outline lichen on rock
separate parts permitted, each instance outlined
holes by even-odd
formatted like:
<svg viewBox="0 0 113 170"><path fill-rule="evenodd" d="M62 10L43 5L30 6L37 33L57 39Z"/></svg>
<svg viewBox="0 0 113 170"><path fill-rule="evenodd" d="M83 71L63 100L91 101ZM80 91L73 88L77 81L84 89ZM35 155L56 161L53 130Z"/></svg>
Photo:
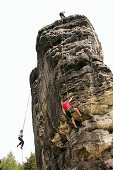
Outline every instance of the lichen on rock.
<svg viewBox="0 0 113 170"><path fill-rule="evenodd" d="M62 20L55 21L54 23L43 28L38 33L36 46L38 65L31 73L30 78L30 82L32 98L32 109L33 127L35 142L35 147L38 170L76 170L83 169L87 170L108 169L113 168L112 159L113 161L113 76L110 70L103 62L103 51L97 35L93 27L87 17L80 15L66 17ZM79 128L75 129L71 121L66 116L62 109L61 102L64 99L68 99L73 96L72 104L72 108L77 107L83 115L80 117L73 112L73 116Z"/></svg>

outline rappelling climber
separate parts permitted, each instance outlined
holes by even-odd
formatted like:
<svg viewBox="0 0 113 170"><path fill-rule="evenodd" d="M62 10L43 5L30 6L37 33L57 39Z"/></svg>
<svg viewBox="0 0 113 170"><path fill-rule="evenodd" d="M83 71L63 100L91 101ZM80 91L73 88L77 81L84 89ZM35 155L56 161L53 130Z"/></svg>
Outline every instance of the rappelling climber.
<svg viewBox="0 0 113 170"><path fill-rule="evenodd" d="M79 114L80 117L81 115L81 114L77 108L71 109L70 102L72 99L71 97L70 100L66 101L62 104L62 106L65 111L68 118L72 120L72 122L76 129L77 127L77 126L72 115L72 113L77 112L75 113Z"/></svg>
<svg viewBox="0 0 113 170"><path fill-rule="evenodd" d="M59 14L61 18L61 19L66 17L65 16L64 13L66 12L64 11L60 12Z"/></svg>
<svg viewBox="0 0 113 170"><path fill-rule="evenodd" d="M17 146L17 148L20 144L21 145L21 149L23 149L24 142L23 139L23 129L21 129L19 134L18 138L20 141L20 142Z"/></svg>

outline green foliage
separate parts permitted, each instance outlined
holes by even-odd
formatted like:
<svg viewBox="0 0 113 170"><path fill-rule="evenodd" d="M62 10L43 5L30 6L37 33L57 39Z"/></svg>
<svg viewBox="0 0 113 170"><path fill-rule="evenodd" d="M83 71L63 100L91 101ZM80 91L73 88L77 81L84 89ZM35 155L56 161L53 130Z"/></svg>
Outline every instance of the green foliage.
<svg viewBox="0 0 113 170"><path fill-rule="evenodd" d="M36 163L36 159L35 154L31 153L29 158L27 158L27 162L25 162L22 166L21 164L17 164L17 163L14 156L13 155L11 151L7 156L7 157L2 159L1 161L0 159L0 170L2 170L3 167L3 170L38 170Z"/></svg>
<svg viewBox="0 0 113 170"><path fill-rule="evenodd" d="M0 168L4 167L3 168L3 170L19 170L17 163L14 156L13 155L11 151L7 156L7 157L2 159L0 164Z"/></svg>
<svg viewBox="0 0 113 170"><path fill-rule="evenodd" d="M25 163L24 164L24 170L38 170L36 163L36 159L35 154L31 153L29 158L27 158L27 162Z"/></svg>
<svg viewBox="0 0 113 170"><path fill-rule="evenodd" d="M19 163L18 166L18 170L24 170L24 169L23 165Z"/></svg>
<svg viewBox="0 0 113 170"><path fill-rule="evenodd" d="M3 165L3 163L1 159L0 161L0 170L2 169Z"/></svg>

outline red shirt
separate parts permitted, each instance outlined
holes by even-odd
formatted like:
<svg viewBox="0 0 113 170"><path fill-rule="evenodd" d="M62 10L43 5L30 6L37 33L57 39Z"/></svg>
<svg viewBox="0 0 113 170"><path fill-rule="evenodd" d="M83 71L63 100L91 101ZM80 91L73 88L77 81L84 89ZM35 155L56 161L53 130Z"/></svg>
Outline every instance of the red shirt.
<svg viewBox="0 0 113 170"><path fill-rule="evenodd" d="M70 108L70 104L69 106L70 101L66 101L65 104L64 102L62 106L65 111L67 109Z"/></svg>

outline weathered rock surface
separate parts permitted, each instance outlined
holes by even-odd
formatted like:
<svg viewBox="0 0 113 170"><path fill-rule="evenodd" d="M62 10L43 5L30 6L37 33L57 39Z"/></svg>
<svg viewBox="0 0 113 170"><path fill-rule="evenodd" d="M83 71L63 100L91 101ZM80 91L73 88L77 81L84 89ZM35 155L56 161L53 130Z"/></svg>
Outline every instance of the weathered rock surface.
<svg viewBox="0 0 113 170"><path fill-rule="evenodd" d="M103 62L103 55L101 45L93 27L89 21L85 16L76 15L67 17L43 28L38 33L36 46L38 65L32 72L30 76L30 81L32 96L32 108L33 126L35 141L36 157L39 170L77 170L81 169L88 170L96 170L113 169L113 76L110 70ZM81 118L74 113L73 115L79 128L76 130L66 116L62 109L61 103L62 99L68 99L73 96L72 107L78 107L83 116Z"/></svg>

